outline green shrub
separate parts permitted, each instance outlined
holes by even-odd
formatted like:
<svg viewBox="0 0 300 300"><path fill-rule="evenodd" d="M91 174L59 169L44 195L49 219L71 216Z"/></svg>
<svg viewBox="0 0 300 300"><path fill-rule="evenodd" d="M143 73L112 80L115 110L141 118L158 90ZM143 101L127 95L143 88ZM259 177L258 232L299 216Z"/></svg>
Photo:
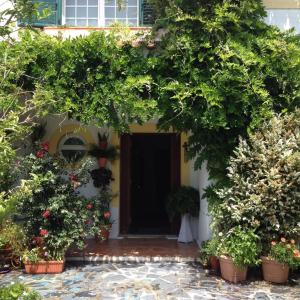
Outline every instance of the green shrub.
<svg viewBox="0 0 300 300"><path fill-rule="evenodd" d="M26 300L39 300L43 298L35 291L30 291L25 285L18 283L16 283L11 285L3 287L0 287L0 299L7 300L21 300L19 299Z"/></svg>
<svg viewBox="0 0 300 300"><path fill-rule="evenodd" d="M216 190L223 203L213 211L214 220L214 228L218 231L226 232L232 228L240 225L244 228L253 229L262 238L265 243L269 243L272 239L284 236L290 238L299 236L300 232L300 162L300 109L293 114L282 116L276 116L264 124L261 129L250 135L249 143L242 139L235 151L235 155L231 158L228 170L232 187Z"/></svg>
<svg viewBox="0 0 300 300"><path fill-rule="evenodd" d="M90 234L89 227L87 223L90 217L89 200L79 194L78 188L86 183L89 179L89 175L88 170L90 166L90 161L83 163L70 175L68 175L66 162L57 157L51 156L48 152L48 145L45 143L38 146L35 154L30 154L23 159L20 164L20 171L23 177L26 181L26 187L30 192L23 195L18 199L18 211L20 215L24 220L24 226L27 235L30 241L29 248L38 247L44 250L40 254L41 258L59 260L63 259L66 251L72 243L76 243L78 247L83 247L85 238Z"/></svg>
<svg viewBox="0 0 300 300"><path fill-rule="evenodd" d="M187 213L188 213L192 216L197 217L199 216L200 202L200 200L199 191L192 187L190 187L182 186L174 191L168 196L166 206L167 212L169 216L170 220L174 219L175 217L183 215Z"/></svg>
<svg viewBox="0 0 300 300"><path fill-rule="evenodd" d="M249 230L245 231L240 228L242 227L236 227L231 230L223 237L219 246L218 251L219 255L229 256L233 261L235 265L240 266L245 266L256 265L260 263L259 256L261 252L260 242L259 238L253 231Z"/></svg>

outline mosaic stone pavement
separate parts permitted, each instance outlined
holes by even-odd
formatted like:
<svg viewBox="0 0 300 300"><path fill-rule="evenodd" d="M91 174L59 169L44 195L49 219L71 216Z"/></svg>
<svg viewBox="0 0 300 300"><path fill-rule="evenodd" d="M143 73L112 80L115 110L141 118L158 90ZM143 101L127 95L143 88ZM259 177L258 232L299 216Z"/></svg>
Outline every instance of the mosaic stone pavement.
<svg viewBox="0 0 300 300"><path fill-rule="evenodd" d="M240 285L235 285L227 283L220 278L207 275L203 269L197 264L193 263L146 263L142 264L132 263L105 263L94 265L68 266L64 273L55 275L29 275L15 271L5 275L0 275L0 285L18 281L27 284L32 288L36 290L46 299L61 299L66 300L77 299L81 300L86 299L105 299L152 300L191 299L198 300L202 299L231 300L242 300L246 299L265 300L293 300L300 299L300 280L296 281L289 285L285 286L268 284L262 281L252 282Z"/></svg>

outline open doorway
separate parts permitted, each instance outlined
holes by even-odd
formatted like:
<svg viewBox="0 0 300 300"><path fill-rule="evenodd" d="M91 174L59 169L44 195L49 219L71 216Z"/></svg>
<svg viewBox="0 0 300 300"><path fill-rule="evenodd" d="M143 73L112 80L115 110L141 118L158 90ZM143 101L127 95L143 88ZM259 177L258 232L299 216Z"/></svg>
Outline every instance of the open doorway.
<svg viewBox="0 0 300 300"><path fill-rule="evenodd" d="M180 185L180 136L175 134L142 134L124 135L121 139L121 233L126 234L149 235L162 235L175 233L177 226L170 223L165 206L166 199L171 190Z"/></svg>

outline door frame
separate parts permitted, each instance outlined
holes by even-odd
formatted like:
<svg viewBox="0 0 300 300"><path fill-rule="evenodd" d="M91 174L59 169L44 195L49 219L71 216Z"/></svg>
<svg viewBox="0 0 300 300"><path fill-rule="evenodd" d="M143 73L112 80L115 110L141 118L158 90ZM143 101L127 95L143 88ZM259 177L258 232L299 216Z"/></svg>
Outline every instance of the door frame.
<svg viewBox="0 0 300 300"><path fill-rule="evenodd" d="M130 205L131 193L131 150L132 146L131 139L132 135L128 134L123 134L120 138L120 234L128 234L129 228L131 221L130 211L131 209ZM176 133L157 133L134 133L132 134L155 135L167 135L171 137L171 170L170 174L171 188L173 189L181 185L181 135ZM177 224L171 224L172 233L176 233L175 232L177 228Z"/></svg>

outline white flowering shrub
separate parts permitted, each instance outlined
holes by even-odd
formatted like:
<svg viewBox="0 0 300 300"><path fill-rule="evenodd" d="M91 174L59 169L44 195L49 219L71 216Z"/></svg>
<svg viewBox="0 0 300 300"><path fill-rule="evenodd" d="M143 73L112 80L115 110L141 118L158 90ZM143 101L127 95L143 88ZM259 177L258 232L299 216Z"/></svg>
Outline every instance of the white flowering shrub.
<svg viewBox="0 0 300 300"><path fill-rule="evenodd" d="M228 169L228 175L232 183L231 187L217 190L217 193L223 202L214 212L214 226L221 234L236 226L240 225L246 228L255 230L264 242L278 236L299 237L300 233L300 109L294 113L283 116L276 116L268 122L258 131L250 135L249 141L241 139L239 145L230 161L230 165Z"/></svg>

